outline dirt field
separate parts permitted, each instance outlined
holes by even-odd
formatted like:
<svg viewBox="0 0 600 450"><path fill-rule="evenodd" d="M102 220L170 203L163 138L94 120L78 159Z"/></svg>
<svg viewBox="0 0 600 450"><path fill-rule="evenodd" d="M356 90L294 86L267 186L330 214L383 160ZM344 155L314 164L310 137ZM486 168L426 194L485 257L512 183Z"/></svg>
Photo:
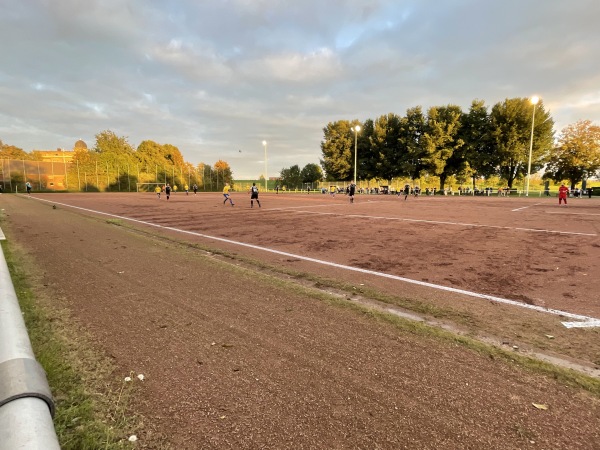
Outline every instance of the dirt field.
<svg viewBox="0 0 600 450"><path fill-rule="evenodd" d="M361 196L351 205L345 196L261 194L262 208L250 208L248 194L234 193L235 206L223 205L220 194L176 195L168 201L153 194L58 194L0 197L0 204L8 218L8 235L22 244L35 259L48 288L98 340L99 348L111 356L126 375L131 369L148 375L143 394L135 406L147 420L146 440L151 448L152 435L165 435L175 448L599 448L600 404L591 396L448 342L408 332L342 305L364 302L418 315L428 321L512 349L558 359L595 375L599 372L600 328L566 328L561 322L580 322L600 318L598 263L600 256L600 200L570 199L568 207L558 207L556 199L520 199L489 197L428 197L401 199L394 196ZM349 300L340 303L316 298L302 287L311 281ZM486 295L564 312L562 316L496 301ZM211 253L149 235L214 249ZM548 411L534 409L531 403L550 404ZM142 235L114 223L144 231Z"/></svg>

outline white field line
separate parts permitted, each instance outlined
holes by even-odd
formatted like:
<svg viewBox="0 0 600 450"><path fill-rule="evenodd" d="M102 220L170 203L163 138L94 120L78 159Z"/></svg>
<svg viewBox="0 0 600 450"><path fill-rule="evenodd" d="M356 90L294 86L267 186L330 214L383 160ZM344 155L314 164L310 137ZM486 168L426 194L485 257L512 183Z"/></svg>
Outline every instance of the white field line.
<svg viewBox="0 0 600 450"><path fill-rule="evenodd" d="M544 203L540 202L533 205L530 205L515 209L511 210L512 212L519 211L525 209L542 204Z"/></svg>
<svg viewBox="0 0 600 450"><path fill-rule="evenodd" d="M1 228L0 229L0 240L6 240L6 238Z"/></svg>
<svg viewBox="0 0 600 450"><path fill-rule="evenodd" d="M36 198L41 201L93 213L116 218L158 228L209 239L288 257L346 270L390 279L449 292L455 293L508 305L519 307L544 313L566 317L588 323L588 326L596 326L596 323L600 324L600 319L595 318L559 310L546 308L534 305L527 304L513 300L503 298L450 287L406 278L390 274L345 265L281 251L269 248L195 232L157 224L137 219L57 202L44 199ZM567 322L568 325L573 322Z"/></svg>
<svg viewBox="0 0 600 450"><path fill-rule="evenodd" d="M515 227L488 225L445 221L439 221L420 219L403 218L383 216L375 216L355 214L344 214L328 212L302 211L294 210L292 212L319 215L328 215L358 218L389 220L412 222L424 223L442 225L448 225L468 227L491 228L496 229L513 230L531 232L569 235L590 236L597 236L596 233L573 232L530 228ZM283 211L288 210L285 208L279 208L278 211Z"/></svg>

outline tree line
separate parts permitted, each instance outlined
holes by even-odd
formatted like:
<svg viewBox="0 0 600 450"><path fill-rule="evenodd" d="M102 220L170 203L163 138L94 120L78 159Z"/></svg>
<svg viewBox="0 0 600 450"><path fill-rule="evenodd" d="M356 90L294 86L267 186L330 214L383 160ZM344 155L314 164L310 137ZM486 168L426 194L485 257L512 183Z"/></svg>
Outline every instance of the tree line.
<svg viewBox="0 0 600 450"><path fill-rule="evenodd" d="M77 179L77 174L97 175L95 176L86 176L85 190L128 190L137 183L168 183L181 186L197 184L203 190L221 190L225 183L232 183L233 176L229 163L219 160L213 165L202 163L194 165L185 161L179 149L171 144L162 144L149 140L144 140L135 149L128 141L126 137L118 136L110 130L97 133L94 146L89 150L85 145L75 146L73 158L68 166L67 179L73 180ZM0 141L0 158L28 161L41 161L41 155L34 151L28 153L15 146L5 144Z"/></svg>
<svg viewBox="0 0 600 450"><path fill-rule="evenodd" d="M554 138L554 121L541 100L536 106L527 98L510 98L496 104L489 110L482 100L474 100L466 113L458 105L432 106L424 113L420 106L409 108L403 117L392 113L362 122L343 120L328 123L323 129L324 136L321 145L322 158L320 162L328 180L349 181L353 179L354 169L355 137L357 150L357 179L374 179L409 178L415 181L424 175L439 177L441 190L451 176L460 184L498 175L511 189L515 180L524 178L528 172L531 153L531 174L544 169L544 178L556 181L569 180L572 186L588 178L597 176L600 168L600 128L586 119L565 128L556 142ZM361 130L355 133L357 124Z"/></svg>

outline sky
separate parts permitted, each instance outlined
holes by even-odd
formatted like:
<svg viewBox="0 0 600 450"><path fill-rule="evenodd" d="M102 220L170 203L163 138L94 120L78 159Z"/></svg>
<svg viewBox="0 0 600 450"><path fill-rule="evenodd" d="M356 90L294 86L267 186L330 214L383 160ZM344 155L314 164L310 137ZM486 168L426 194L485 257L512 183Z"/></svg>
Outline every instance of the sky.
<svg viewBox="0 0 600 450"><path fill-rule="evenodd" d="M324 126L339 120L370 120L389 113L404 115L409 107L457 104L467 111L473 99L483 99L489 107L507 98L540 96L554 119L557 134L567 125L586 118L600 125L600 3L596 0L287 0L0 0L0 141L26 150L71 148L81 138L93 149L96 134L108 129L137 147L144 139L177 146L187 162L214 164L219 158L229 163L236 179L257 178L265 173L265 149L268 177L277 176L282 168L320 162Z"/></svg>

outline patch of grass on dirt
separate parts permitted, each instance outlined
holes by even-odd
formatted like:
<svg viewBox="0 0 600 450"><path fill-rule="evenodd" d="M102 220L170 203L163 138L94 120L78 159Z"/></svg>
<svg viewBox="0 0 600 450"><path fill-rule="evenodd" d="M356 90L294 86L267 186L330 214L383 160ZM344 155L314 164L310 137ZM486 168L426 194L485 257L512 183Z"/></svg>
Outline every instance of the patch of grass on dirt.
<svg viewBox="0 0 600 450"><path fill-rule="evenodd" d="M373 316L393 324L400 329L424 336L432 337L463 346L491 359L498 359L527 371L544 375L568 386L588 391L596 396L600 397L600 380L570 369L560 367L531 357L490 345L473 338L461 335L422 323L405 319L385 313L372 311Z"/></svg>
<svg viewBox="0 0 600 450"><path fill-rule="evenodd" d="M133 448L134 444L126 440L136 430L136 417L130 414L127 407L135 389L132 383L126 387L121 376L115 381L110 362L94 352L87 337L73 322L66 311L48 305L35 295L31 280L25 268L30 266L16 247L3 242L2 247L37 360L45 369L56 407L54 425L62 449L67 450L107 449L111 450ZM110 384L119 384L112 389Z"/></svg>

